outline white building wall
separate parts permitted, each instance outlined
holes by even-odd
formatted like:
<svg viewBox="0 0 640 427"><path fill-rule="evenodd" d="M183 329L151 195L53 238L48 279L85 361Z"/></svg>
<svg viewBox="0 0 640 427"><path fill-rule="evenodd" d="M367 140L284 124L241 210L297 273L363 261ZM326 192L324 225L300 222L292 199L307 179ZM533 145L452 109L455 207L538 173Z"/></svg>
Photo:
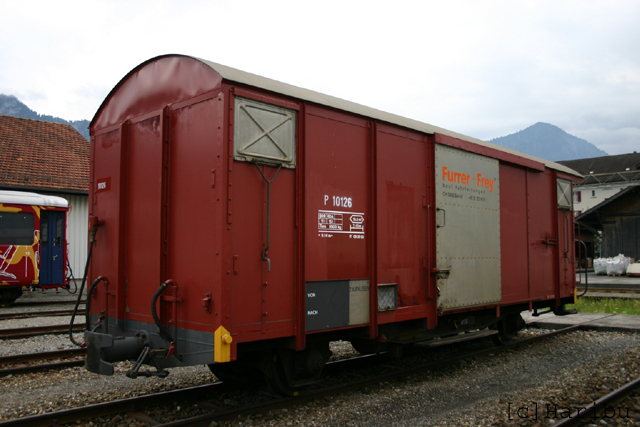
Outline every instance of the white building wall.
<svg viewBox="0 0 640 427"><path fill-rule="evenodd" d="M67 227L68 253L70 265L76 280L81 281L86 263L88 244L88 195L62 195L70 204L70 212L68 216Z"/></svg>
<svg viewBox="0 0 640 427"><path fill-rule="evenodd" d="M583 213L628 187L632 185L638 185L638 183L623 182L623 183L580 186L574 186L573 192L574 196L573 209L577 216L578 212ZM578 201L577 193L580 193L579 202Z"/></svg>

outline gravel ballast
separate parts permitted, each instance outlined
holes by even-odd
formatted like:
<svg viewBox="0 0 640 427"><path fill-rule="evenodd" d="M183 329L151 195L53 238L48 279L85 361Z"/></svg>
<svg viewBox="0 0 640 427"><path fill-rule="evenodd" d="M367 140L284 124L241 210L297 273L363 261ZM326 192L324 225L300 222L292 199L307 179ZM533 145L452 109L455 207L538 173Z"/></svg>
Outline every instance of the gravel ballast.
<svg viewBox="0 0 640 427"><path fill-rule="evenodd" d="M591 404L593 400L640 376L640 336L625 333L578 331L546 339L541 342L491 355L467 359L445 369L413 375L400 381L386 382L361 390L342 394L287 410L276 410L267 414L220 424L230 425L309 426L317 425L338 426L389 426L490 426L517 425L546 426L563 417L565 407L570 410ZM172 369L168 378L139 378L133 381L123 375L129 364L119 364L117 375L105 377L89 373L80 367L40 374L31 374L0 378L0 419L4 420L165 390L211 383L216 379L205 366ZM3 354L18 354L31 345L37 351L49 351L68 346L68 338L61 335L3 342ZM133 426L146 424L121 416L93 424ZM613 422L608 419L594 419L594 425L636 425L637 420L626 418ZM354 353L349 343L338 343L332 347L338 358ZM177 416L176 407L160 409L168 419ZM545 332L536 329L525 329L519 336L525 337ZM638 415L640 407L630 407L629 415ZM229 397L219 397L222 403Z"/></svg>

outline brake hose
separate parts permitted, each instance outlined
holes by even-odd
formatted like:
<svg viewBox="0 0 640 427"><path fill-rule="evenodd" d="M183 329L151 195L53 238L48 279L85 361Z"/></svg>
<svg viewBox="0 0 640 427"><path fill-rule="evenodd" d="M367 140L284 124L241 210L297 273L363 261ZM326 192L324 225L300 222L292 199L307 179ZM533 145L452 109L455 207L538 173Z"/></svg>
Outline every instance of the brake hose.
<svg viewBox="0 0 640 427"><path fill-rule="evenodd" d="M95 240L95 233L92 233L87 261L85 267L85 269L78 296L72 315L69 327L69 337L72 343L79 347L83 347L83 344L76 342L73 336L73 329L75 317L82 297L84 288L86 281L88 270L89 265ZM89 302L87 298L86 306L86 316L90 315L89 314Z"/></svg>
<svg viewBox="0 0 640 427"><path fill-rule="evenodd" d="M152 299L151 310L152 316L159 330L160 336L166 340L171 344L174 344L174 341L169 331L166 326L162 324L160 320L156 310L156 306L157 300L162 293L172 282L171 280L167 280L161 284L160 288L156 291Z"/></svg>

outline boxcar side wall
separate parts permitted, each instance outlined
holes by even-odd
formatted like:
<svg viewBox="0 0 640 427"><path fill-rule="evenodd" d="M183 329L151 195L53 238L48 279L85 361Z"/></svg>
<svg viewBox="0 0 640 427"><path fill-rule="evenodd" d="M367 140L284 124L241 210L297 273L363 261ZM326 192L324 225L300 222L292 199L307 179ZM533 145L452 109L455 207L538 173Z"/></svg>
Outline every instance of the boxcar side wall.
<svg viewBox="0 0 640 427"><path fill-rule="evenodd" d="M176 314L184 327L209 330L225 316L239 341L255 339L267 330L280 330L273 336L292 336L301 315L306 333L361 326L426 318L433 327L438 313L464 308L519 303L560 297L559 287L572 288L566 253L557 246L571 239L570 232L559 234L558 223L564 219L554 203L555 174L465 151L440 135L438 144L431 136L309 104L303 110L304 157L295 168L278 170L273 166L233 160L234 85L219 95L150 112L94 136L100 159L93 167L93 214L110 224L99 231L93 270L113 279L118 289L98 304L112 318L148 322L148 306L157 285L168 278L180 278L182 298L204 301L202 314L191 311L188 304L177 304ZM296 249L302 242L295 228L301 207L296 203L299 175L304 173L304 266ZM269 228L271 269L261 256ZM380 306L379 290L390 294L391 306ZM244 89L243 96L265 99L265 94ZM270 223L268 222L268 180L272 180ZM304 305L295 299L297 293L304 295ZM304 270L304 285L295 277ZM196 212L183 207L198 205ZM215 322L204 313L214 312ZM123 247L124 251L100 249Z"/></svg>

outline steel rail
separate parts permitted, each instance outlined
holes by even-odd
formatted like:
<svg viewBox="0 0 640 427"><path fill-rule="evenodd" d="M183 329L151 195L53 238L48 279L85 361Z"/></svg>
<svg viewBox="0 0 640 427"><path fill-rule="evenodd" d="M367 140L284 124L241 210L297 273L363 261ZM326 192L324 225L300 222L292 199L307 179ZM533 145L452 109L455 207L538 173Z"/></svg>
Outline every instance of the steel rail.
<svg viewBox="0 0 640 427"><path fill-rule="evenodd" d="M76 304L76 299L72 300L45 300L23 301L19 300L13 304L10 308L22 307L29 306L52 305L72 304ZM86 300L82 300L79 304L84 304Z"/></svg>
<svg viewBox="0 0 640 427"><path fill-rule="evenodd" d="M0 369L0 377L11 375L41 372L79 366L84 366L85 363L84 358L80 360L76 360L34 365L25 366L2 369Z"/></svg>
<svg viewBox="0 0 640 427"><path fill-rule="evenodd" d="M7 365L19 363L23 363L33 361L37 361L59 359L71 357L83 356L86 355L86 349L82 348L73 348L69 349L59 350L54 351L35 353L21 354L17 355L1 356L0 359L0 365Z"/></svg>
<svg viewBox="0 0 640 427"><path fill-rule="evenodd" d="M20 319L25 318L46 317L69 316L73 314L73 310L56 310L54 311L25 312L13 313L0 313L0 320ZM79 310L76 314L82 315L86 312L83 310Z"/></svg>
<svg viewBox="0 0 640 427"><path fill-rule="evenodd" d="M633 294L640 293L640 289L618 288L602 288L590 287L588 291L590 293L594 292L611 293L620 293ZM578 291L583 290L586 288L582 288L578 287Z"/></svg>
<svg viewBox="0 0 640 427"><path fill-rule="evenodd" d="M0 340L24 338L43 335L56 334L65 334L69 332L69 327L68 323L63 325L55 325L40 327L35 327L11 329L4 329L0 330ZM85 324L75 324L73 327L73 331L80 332L85 330Z"/></svg>
<svg viewBox="0 0 640 427"><path fill-rule="evenodd" d="M613 417L608 417L607 408L625 399L634 392L640 389L640 378L637 378L616 390L597 400L591 404L572 413L565 419L554 424L554 427L566 427L579 425L588 421L592 422L601 419L608 419L615 418L615 407Z"/></svg>
<svg viewBox="0 0 640 427"><path fill-rule="evenodd" d="M48 426L67 423L71 423L76 421L106 416L126 412L134 412L145 406L156 406L164 404L170 404L174 402L178 399L191 399L200 398L204 395L209 394L223 387L223 383L219 382L200 386L139 396L136 397L101 403L60 411L31 416L0 422L0 427L21 426Z"/></svg>
<svg viewBox="0 0 640 427"><path fill-rule="evenodd" d="M84 355L86 355L86 349L82 348L69 349L46 352L14 355L0 357L0 366L4 366L20 364L21 365L28 362L52 360L57 359L65 359L73 357L82 357L82 359L42 364L37 364L22 366L13 366L6 368L0 369L0 378L9 375L39 372L55 369L60 369L69 367L80 366L84 365Z"/></svg>
<svg viewBox="0 0 640 427"><path fill-rule="evenodd" d="M331 396L381 382L427 370L439 368L456 363L467 358L499 353L514 348L530 344L549 337L574 331L581 328L577 325L534 337L516 341L503 346L492 347L458 356L407 368L394 368L392 371L353 381L346 384L329 387L292 397L275 398L266 402L195 417L159 425L166 427L187 426L209 426L211 421L226 420L242 415L249 415L266 412L274 409L295 406L326 396ZM10 420L0 423L0 427L19 426L49 426L52 422L67 423L126 412L137 413L146 407L172 403L178 400L201 399L206 395L220 390L224 384L219 382L211 384L124 399L71 409ZM349 366L353 358L327 364L327 368L337 368L341 365ZM376 358L369 356L355 359L368 361Z"/></svg>

